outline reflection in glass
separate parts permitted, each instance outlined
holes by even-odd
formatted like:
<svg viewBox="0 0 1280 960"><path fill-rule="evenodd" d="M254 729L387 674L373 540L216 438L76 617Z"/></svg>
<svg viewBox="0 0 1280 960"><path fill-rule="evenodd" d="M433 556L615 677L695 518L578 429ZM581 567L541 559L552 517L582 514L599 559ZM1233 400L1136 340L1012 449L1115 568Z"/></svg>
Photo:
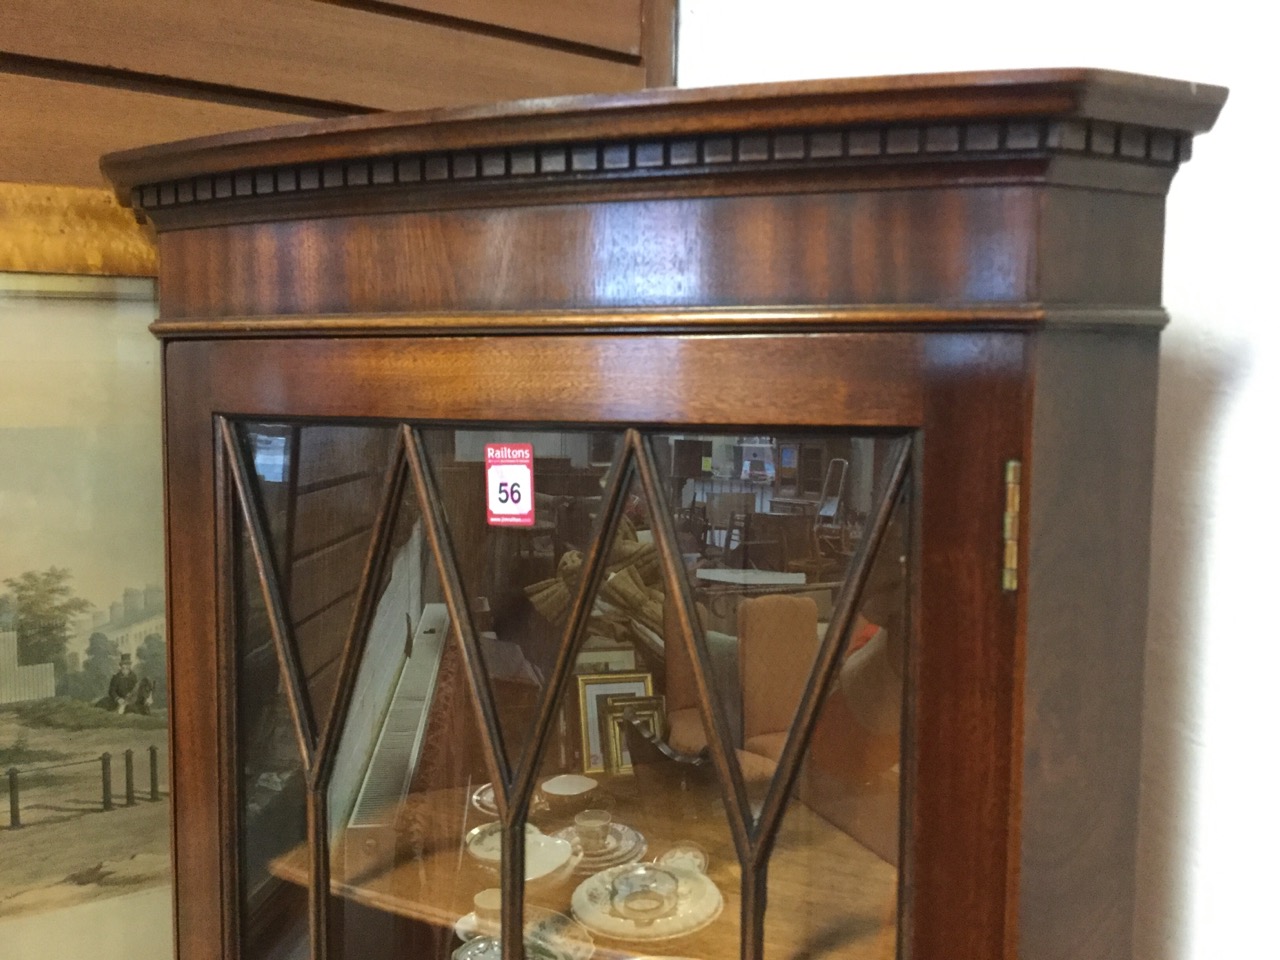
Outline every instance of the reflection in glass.
<svg viewBox="0 0 1280 960"><path fill-rule="evenodd" d="M768 866L769 904L765 920L765 955L768 960L791 960L822 955L860 960L892 960L896 956L900 789L901 734L906 656L906 501L897 503L871 570L856 618L843 644L836 672L823 694L815 728L784 814Z"/></svg>
<svg viewBox="0 0 1280 960"><path fill-rule="evenodd" d="M308 940L307 872L305 868L306 818L306 778L262 593L245 526L237 508L234 566L236 578L235 635L240 818L240 879L242 952L245 960L267 960L306 955ZM304 869L286 881L278 869L279 861L303 850Z"/></svg>
<svg viewBox="0 0 1280 960"><path fill-rule="evenodd" d="M736 435L670 434L653 439L659 468L666 481L684 571L704 626L714 688L723 705L746 784L753 815L758 813L773 776L835 603L848 578L850 564L865 535L870 516L885 494L887 466L903 441L889 437L832 434ZM698 750L703 744L676 727L673 741L683 750ZM692 707L697 698L691 689L680 703Z"/></svg>
<svg viewBox="0 0 1280 960"><path fill-rule="evenodd" d="M459 677L449 615L413 486L405 483L375 604L328 788L331 887L339 896L330 903L330 951L336 957L427 955L447 944L449 934L429 925L457 908L450 900L457 887L457 839L464 832L470 784L481 770L478 764L457 763L458 728L452 713L471 714L470 704L456 696Z"/></svg>
<svg viewBox="0 0 1280 960"><path fill-rule="evenodd" d="M681 638L668 635L667 621L674 620L666 594L649 505L633 475L623 497L622 516L605 555L605 571L582 642L574 655L574 674L557 709L551 738L540 759L531 822L541 833L526 841L526 938L552 944L622 941L637 953L650 953L650 945L678 937L681 957L715 958L739 955L741 871L723 805L723 792L705 746L708 740L693 694L692 667ZM693 742L687 751L674 744Z"/></svg>
<svg viewBox="0 0 1280 960"><path fill-rule="evenodd" d="M326 722L336 690L341 650L350 628L355 599L383 489L389 455L395 435L395 427L263 423L241 424L240 435L270 536L280 589L296 640L312 709L319 726Z"/></svg>
<svg viewBox="0 0 1280 960"><path fill-rule="evenodd" d="M747 790L747 821L762 810L820 649L905 440L825 434L759 436L663 435L651 439L671 516L657 518L632 463L623 470L617 515L598 551L603 570L537 756L526 833L525 938L533 956L588 960L593 956L675 955L704 960L740 954L743 878L731 825L738 813L712 762L712 733L654 526L659 519L675 529L674 575L687 580L711 673L707 679ZM332 764L317 786L326 802L329 853L328 948L334 960L369 956L442 958L500 932L502 828L470 677L414 484L405 480L374 571L367 632ZM768 865L767 956L892 957L895 948L902 663L905 659L905 510L898 506L820 711ZM492 695L500 739L514 767L530 742L595 537L600 537L609 468L622 457L621 433L431 427L419 428L463 590L477 634L481 690ZM314 702L330 703L384 486L395 427L255 425L241 433L266 513ZM272 956L272 946L305 947L308 868L303 780L256 580L241 569L238 654L253 677L240 708L247 798L265 784L284 783L272 819L250 824L243 874L282 903L275 940L259 936L246 960ZM529 448L532 512L523 525L491 524L485 445ZM325 610L339 610L342 622L322 645L306 631ZM322 694L312 665L333 662L329 692Z"/></svg>
<svg viewBox="0 0 1280 960"><path fill-rule="evenodd" d="M596 534L603 482L619 439L618 435L576 431L487 430L427 430L422 435L442 497L459 571L477 631L481 658L499 717L503 743L513 768L523 751L562 639L567 611L578 585L584 551ZM494 525L489 522L486 499L486 445L516 448L528 444L532 454L533 513L528 525ZM527 489L520 494L528 504Z"/></svg>

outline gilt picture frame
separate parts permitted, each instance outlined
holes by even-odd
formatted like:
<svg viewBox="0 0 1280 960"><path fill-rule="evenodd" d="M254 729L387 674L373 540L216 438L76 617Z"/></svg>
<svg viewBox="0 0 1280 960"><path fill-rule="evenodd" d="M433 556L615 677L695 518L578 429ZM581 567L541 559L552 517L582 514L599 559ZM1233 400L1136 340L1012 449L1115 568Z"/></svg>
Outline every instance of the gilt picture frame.
<svg viewBox="0 0 1280 960"><path fill-rule="evenodd" d="M601 720L601 735L605 748L605 768L608 773L626 775L634 772L625 734L625 724L634 722L643 730L661 739L666 735L666 701L664 696L611 695L605 698Z"/></svg>
<svg viewBox="0 0 1280 960"><path fill-rule="evenodd" d="M603 699L610 696L625 695L648 697L653 695L653 678L651 673L637 671L624 673L585 674L577 676L580 742L583 772L588 774L605 772L605 743L601 736L600 722Z"/></svg>

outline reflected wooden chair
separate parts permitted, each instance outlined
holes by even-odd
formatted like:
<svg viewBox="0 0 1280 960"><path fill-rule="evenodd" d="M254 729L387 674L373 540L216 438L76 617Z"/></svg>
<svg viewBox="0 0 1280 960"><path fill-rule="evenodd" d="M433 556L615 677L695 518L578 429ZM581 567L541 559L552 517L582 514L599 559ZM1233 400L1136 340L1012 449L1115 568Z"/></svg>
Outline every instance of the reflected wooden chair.
<svg viewBox="0 0 1280 960"><path fill-rule="evenodd" d="M838 542L843 533L843 527L845 507L844 496L849 467L848 460L841 458L833 458L828 465L818 503L814 516L814 534L820 540L834 538Z"/></svg>
<svg viewBox="0 0 1280 960"><path fill-rule="evenodd" d="M727 557L735 547L735 542L740 543L744 540L748 518L755 511L756 495L752 492L723 492L708 494L706 502L707 537L703 553L708 556Z"/></svg>

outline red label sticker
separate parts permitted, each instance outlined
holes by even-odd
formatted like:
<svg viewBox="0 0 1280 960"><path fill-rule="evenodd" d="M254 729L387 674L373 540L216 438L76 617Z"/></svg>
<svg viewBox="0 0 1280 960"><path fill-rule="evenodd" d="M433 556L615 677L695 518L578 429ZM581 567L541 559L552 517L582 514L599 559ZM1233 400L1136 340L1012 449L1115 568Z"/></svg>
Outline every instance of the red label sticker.
<svg viewBox="0 0 1280 960"><path fill-rule="evenodd" d="M485 445L487 517L489 525L518 526L534 526L533 448L531 444L498 443Z"/></svg>

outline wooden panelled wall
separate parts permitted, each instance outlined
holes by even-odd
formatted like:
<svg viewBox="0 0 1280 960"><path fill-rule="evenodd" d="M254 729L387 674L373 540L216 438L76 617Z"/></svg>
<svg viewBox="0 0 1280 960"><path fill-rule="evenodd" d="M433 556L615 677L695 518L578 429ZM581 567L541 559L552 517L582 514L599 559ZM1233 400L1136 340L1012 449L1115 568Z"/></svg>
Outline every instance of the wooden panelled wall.
<svg viewBox="0 0 1280 960"><path fill-rule="evenodd" d="M102 153L158 142L260 126L355 113L448 106L560 94L622 91L674 82L675 0L204 0L3 0L0 4L0 181L102 186L97 164Z"/></svg>

